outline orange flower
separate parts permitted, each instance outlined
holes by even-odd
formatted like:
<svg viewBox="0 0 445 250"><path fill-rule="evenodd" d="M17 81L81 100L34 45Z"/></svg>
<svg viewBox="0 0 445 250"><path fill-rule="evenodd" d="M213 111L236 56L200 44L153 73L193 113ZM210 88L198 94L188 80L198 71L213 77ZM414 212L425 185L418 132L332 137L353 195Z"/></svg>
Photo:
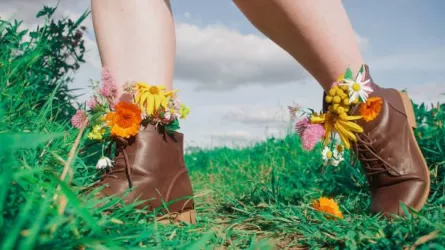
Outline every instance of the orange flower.
<svg viewBox="0 0 445 250"><path fill-rule="evenodd" d="M368 122L374 120L379 114L380 113L383 101L380 97L369 97L371 98L367 99L366 103L362 103L360 106L360 113L364 120Z"/></svg>
<svg viewBox="0 0 445 250"><path fill-rule="evenodd" d="M107 125L111 127L111 133L113 136L117 136L125 138L129 138L131 136L135 136L139 131L140 124L142 120L141 116L141 112L137 105L127 102L122 101L115 105L115 112L109 112L105 117L106 122L107 120Z"/></svg>
<svg viewBox="0 0 445 250"><path fill-rule="evenodd" d="M320 197L319 199L314 201L313 203L313 207L317 210L321 212L324 212L334 216L334 218L342 218L343 220L343 215L339 208L338 204L332 199L331 199L324 197Z"/></svg>

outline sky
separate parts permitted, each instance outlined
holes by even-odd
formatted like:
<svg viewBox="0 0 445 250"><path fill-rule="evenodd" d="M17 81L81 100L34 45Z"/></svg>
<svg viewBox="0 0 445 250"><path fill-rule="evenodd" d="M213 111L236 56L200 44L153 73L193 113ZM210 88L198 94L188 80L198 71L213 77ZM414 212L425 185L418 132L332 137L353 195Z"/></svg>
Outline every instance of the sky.
<svg viewBox="0 0 445 250"><path fill-rule="evenodd" d="M171 0L177 35L177 52L175 68L174 87L179 90L180 99L191 108L191 113L187 120L181 122L181 130L185 135L186 146L212 147L225 145L232 146L245 146L272 136L279 137L284 136L291 128L286 106L295 104L320 110L322 90L317 83L293 58L263 35L247 20L230 0ZM414 101L430 103L445 100L445 68L445 16L441 12L445 7L445 0L420 0L364 1L344 0L344 5L350 18L365 61L370 66L374 80L382 86L400 89L406 89ZM86 62L76 74L71 88L81 88L79 101L84 101L91 95L87 86L90 79L99 80L101 67L91 17L84 24L89 28L85 36L87 49ZM55 5L57 0L0 0L0 15L1 19L16 18L24 21L24 27L34 27L38 22L34 16L43 4ZM68 16L75 19L90 8L90 0L60 0L57 17Z"/></svg>

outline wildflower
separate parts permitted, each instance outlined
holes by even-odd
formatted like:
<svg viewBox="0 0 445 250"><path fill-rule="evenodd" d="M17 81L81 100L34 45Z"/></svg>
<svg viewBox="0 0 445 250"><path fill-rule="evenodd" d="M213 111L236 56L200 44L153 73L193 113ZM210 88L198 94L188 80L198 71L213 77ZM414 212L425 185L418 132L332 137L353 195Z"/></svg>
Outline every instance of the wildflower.
<svg viewBox="0 0 445 250"><path fill-rule="evenodd" d="M179 119L181 116L181 107L182 105L179 99L180 98L174 97L170 99L170 103L169 107L171 115L175 117L173 118Z"/></svg>
<svg viewBox="0 0 445 250"><path fill-rule="evenodd" d="M324 165L328 165L331 161L331 160L333 157L333 153L329 147L325 146L325 147L322 152L322 158L324 162Z"/></svg>
<svg viewBox="0 0 445 250"><path fill-rule="evenodd" d="M374 120L379 114L381 110L383 101L380 97L371 97L365 102L367 103L362 103L360 106L360 113L364 120L368 122Z"/></svg>
<svg viewBox="0 0 445 250"><path fill-rule="evenodd" d="M171 98L172 108L173 108L179 111L181 107L181 103L179 99L180 98L175 97L173 98Z"/></svg>
<svg viewBox="0 0 445 250"><path fill-rule="evenodd" d="M342 213L339 208L338 204L332 199L331 199L324 197L320 197L319 199L314 201L312 205L314 206L312 207L318 211L323 212L329 214L331 218L339 218L343 219L344 218Z"/></svg>
<svg viewBox="0 0 445 250"><path fill-rule="evenodd" d="M338 143L335 147L334 152L338 152L337 153L342 155L344 151L344 149L343 145L339 144Z"/></svg>
<svg viewBox="0 0 445 250"><path fill-rule="evenodd" d="M325 132L324 139L324 143L326 146L331 136L333 126L334 122L333 115L329 113L323 113L319 115L315 113L311 116L310 121L310 123L313 124L321 124L324 126Z"/></svg>
<svg viewBox="0 0 445 250"><path fill-rule="evenodd" d="M96 165L96 169L104 169L108 167L112 167L112 162L108 157L102 156L98 161Z"/></svg>
<svg viewBox="0 0 445 250"><path fill-rule="evenodd" d="M361 119L361 116L351 116L345 115L343 116L339 116L339 117L335 123L334 126L335 129L339 135L341 140L345 146L345 147L349 149L351 145L350 140L356 142L357 138L354 133L359 133L363 132L363 128L357 124L351 121Z"/></svg>
<svg viewBox="0 0 445 250"><path fill-rule="evenodd" d="M179 111L180 117L181 119L185 119L188 115L190 113L190 109L185 105L183 104L182 103Z"/></svg>
<svg viewBox="0 0 445 250"><path fill-rule="evenodd" d="M90 98L87 102L87 107L91 110L93 110L98 104L97 98L94 96Z"/></svg>
<svg viewBox="0 0 445 250"><path fill-rule="evenodd" d="M311 118L311 123L316 124L324 124L325 132L325 145L326 145L331 135L332 130L335 129L346 148L350 149L350 140L357 141L357 139L353 132L359 133L363 132L363 128L351 121L361 119L361 116L350 116L344 113L338 116L335 116L329 113L324 113L320 115L313 114Z"/></svg>
<svg viewBox="0 0 445 250"><path fill-rule="evenodd" d="M365 72L363 67L363 70L358 73L356 78L355 81L347 78L343 79L344 84L343 82L340 86L347 86L349 91L349 96L350 102L351 104L354 100L358 100L361 102L365 102L367 99L369 94L373 92L372 88L369 86L370 80L371 79L364 80L365 76Z"/></svg>
<svg viewBox="0 0 445 250"><path fill-rule="evenodd" d="M168 121L172 118L172 115L170 111L169 110L165 112L164 115L164 119Z"/></svg>
<svg viewBox="0 0 445 250"><path fill-rule="evenodd" d="M324 135L325 131L322 125L318 124L308 124L304 130L301 137L302 141L302 145L304 149L308 150L312 150L314 147L320 140Z"/></svg>
<svg viewBox="0 0 445 250"><path fill-rule="evenodd" d="M82 128L82 127L87 120L88 122L88 117L87 113L83 110L77 110L76 114L73 116L71 120L72 126L79 129Z"/></svg>
<svg viewBox="0 0 445 250"><path fill-rule="evenodd" d="M289 113L290 117L292 120L296 119L297 114L300 110L300 107L296 105L292 105L294 106L288 106Z"/></svg>
<svg viewBox="0 0 445 250"><path fill-rule="evenodd" d="M310 123L309 124L309 119L306 117L301 120L295 123L295 129L299 136L302 137L303 133L305 129Z"/></svg>
<svg viewBox="0 0 445 250"><path fill-rule="evenodd" d="M126 82L123 87L124 92L132 95L135 94L136 90L136 83L134 82Z"/></svg>
<svg viewBox="0 0 445 250"><path fill-rule="evenodd" d="M141 116L141 112L137 105L128 102L122 101L115 105L115 112L111 112L107 114L105 118L108 124L111 128L111 134L114 136L118 136L128 138L131 136L135 136L139 131L139 127L142 120Z"/></svg>
<svg viewBox="0 0 445 250"><path fill-rule="evenodd" d="M115 80L110 71L106 68L102 68L102 87L100 90L100 92L104 97L113 99L117 98L117 85Z"/></svg>
<svg viewBox="0 0 445 250"><path fill-rule="evenodd" d="M162 107L167 109L168 102L168 98L173 92L171 91L165 92L166 86L151 86L147 84L143 83L137 83L136 86L137 91L135 99L136 104L138 104L141 110L143 110L147 116L152 115Z"/></svg>
<svg viewBox="0 0 445 250"><path fill-rule="evenodd" d="M341 144L337 144L333 152L333 160L331 164L333 166L338 166L344 159L343 155L344 149L344 148Z"/></svg>
<svg viewBox="0 0 445 250"><path fill-rule="evenodd" d="M93 140L102 140L103 136L105 133L105 129L104 127L99 125L94 125L90 133L87 135L88 139Z"/></svg>

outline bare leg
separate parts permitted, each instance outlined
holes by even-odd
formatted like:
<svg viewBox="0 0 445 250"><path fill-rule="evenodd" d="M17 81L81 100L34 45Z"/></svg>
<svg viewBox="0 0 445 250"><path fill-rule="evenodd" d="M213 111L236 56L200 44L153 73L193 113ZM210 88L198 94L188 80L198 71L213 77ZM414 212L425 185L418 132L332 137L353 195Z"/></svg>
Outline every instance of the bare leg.
<svg viewBox="0 0 445 250"><path fill-rule="evenodd" d="M174 64L175 50L175 36L174 23L169 0L127 0L123 1L115 0L92 0L92 9L93 21L102 64L106 67L110 69L120 86L119 91L122 91L122 87L128 80L142 81L154 85L165 85L171 89L172 87Z"/></svg>
<svg viewBox="0 0 445 250"><path fill-rule="evenodd" d="M371 211L377 213L381 212L388 217L394 214L403 215L402 203L417 210L421 209L427 200L430 189L430 182L428 166L416 141L413 130L416 125L415 114L408 96L393 89L381 88L373 82L367 69L366 78L371 81L370 85L373 89L372 97L380 97L385 104L381 111L386 114L378 116L371 122L358 121L367 135L363 136L357 133L356 151L358 159L363 163L365 173L372 176L373 181L369 183L371 194ZM363 62L353 30L340 0L233 0L255 26L289 53L307 69L320 83L326 91L332 82L349 66L356 73ZM369 155L373 155L374 161L369 161ZM392 171L397 174L388 174Z"/></svg>
<svg viewBox="0 0 445 250"><path fill-rule="evenodd" d="M328 89L333 81L335 81L344 71L348 66L356 73L363 62L353 29L340 0L234 0L234 2L252 23L262 32L294 57L321 84L324 89Z"/></svg>
<svg viewBox="0 0 445 250"><path fill-rule="evenodd" d="M174 24L169 0L92 0L93 19L102 65L109 68L121 87L128 80L142 81L154 85L166 85L170 90L172 86L175 51L175 35ZM183 221L187 223L195 223L194 202L188 197L193 197L193 192L189 177L183 159L183 135L178 133L173 139L163 133L159 133L153 125L143 126L135 138L118 149L114 164L119 169L133 169L131 175L125 171L118 171L113 174L113 178L105 174L101 179L101 185L107 186L98 193L97 197L104 197L114 195L120 196L130 187L134 188L123 200L127 203L133 203L136 199L145 201L135 207L139 209L160 208L164 201L169 203L168 210L174 217L164 216L158 220L167 222L174 221ZM128 100L127 96L121 95L120 100Z"/></svg>

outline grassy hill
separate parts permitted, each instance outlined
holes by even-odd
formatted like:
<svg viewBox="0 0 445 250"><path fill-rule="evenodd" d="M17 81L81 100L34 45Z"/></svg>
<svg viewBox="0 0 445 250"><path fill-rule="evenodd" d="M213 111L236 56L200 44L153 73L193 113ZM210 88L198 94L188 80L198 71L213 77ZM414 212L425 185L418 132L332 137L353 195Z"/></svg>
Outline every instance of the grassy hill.
<svg viewBox="0 0 445 250"><path fill-rule="evenodd" d="M92 183L98 176L94 165L100 150L98 146L79 151L87 141L83 136L77 149L75 141L79 131L69 126L69 118L75 110L70 104L74 97L68 89L69 76L83 60L83 44L79 35L83 18L75 21L51 22L51 8L40 13L49 20L32 33L20 31L18 23L0 22L0 249L227 249L321 248L348 249L398 249L415 247L419 249L445 249L445 243L445 170L445 104L428 107L414 104L419 127L416 134L431 171L431 190L427 204L421 212L412 212L409 216L387 220L368 212L369 198L366 181L359 165L353 166L347 161L336 167L322 167L320 145L312 152L302 151L298 137L291 134L283 139L271 139L243 149L220 148L209 150L195 150L186 155L186 163L190 171L196 197L197 225L165 225L156 223L153 213L134 210L132 205L114 209L112 213L103 213L106 209L120 202L118 198L110 199L100 209L96 206L99 202L90 196L79 193L81 188ZM321 196L333 197L339 204L345 219L331 220L312 208L312 201ZM63 181L59 179L65 166L71 166ZM64 60L66 52L71 59L71 65ZM23 39L26 34L30 35L30 40Z"/></svg>

